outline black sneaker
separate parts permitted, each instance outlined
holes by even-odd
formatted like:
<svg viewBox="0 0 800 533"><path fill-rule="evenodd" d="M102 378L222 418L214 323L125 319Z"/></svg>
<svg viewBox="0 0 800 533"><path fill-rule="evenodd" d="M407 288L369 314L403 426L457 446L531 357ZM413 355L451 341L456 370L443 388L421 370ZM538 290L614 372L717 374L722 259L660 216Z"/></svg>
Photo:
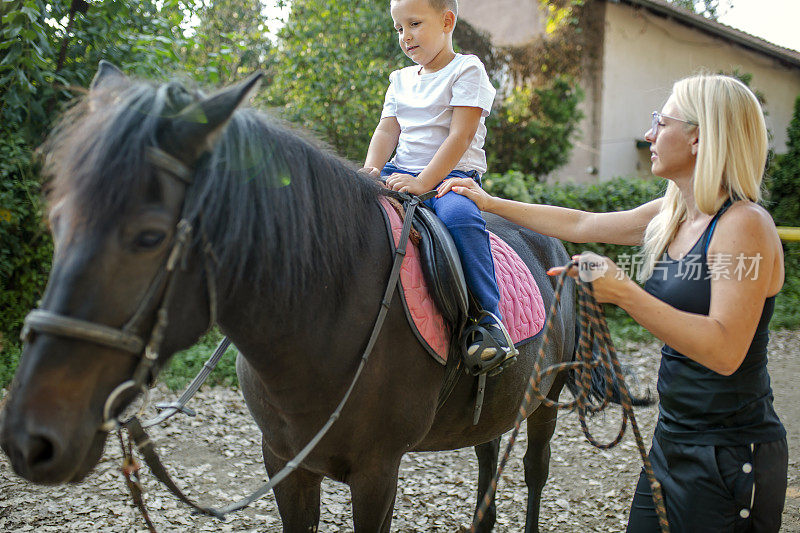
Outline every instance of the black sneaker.
<svg viewBox="0 0 800 533"><path fill-rule="evenodd" d="M489 361L494 359L497 355L499 349L506 355L501 360L506 358L513 350L508 344L506 337L500 327L495 323L490 324L483 324L484 329L488 332L494 342L485 342L483 338L473 339L476 341L468 347L468 355L474 355L481 347L482 350L479 356L482 361Z"/></svg>

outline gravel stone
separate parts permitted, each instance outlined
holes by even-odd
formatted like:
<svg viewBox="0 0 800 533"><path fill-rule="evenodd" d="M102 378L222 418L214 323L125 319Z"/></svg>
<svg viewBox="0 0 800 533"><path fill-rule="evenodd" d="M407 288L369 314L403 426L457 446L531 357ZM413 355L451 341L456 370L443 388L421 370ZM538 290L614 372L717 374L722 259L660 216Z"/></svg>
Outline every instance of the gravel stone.
<svg viewBox="0 0 800 533"><path fill-rule="evenodd" d="M189 405L198 411L197 418L175 417L166 426L151 430L163 460L183 491L206 504L221 505L233 502L267 480L261 457L259 432L237 390L225 388L203 388ZM619 532L625 530L628 508L642 463L629 427L623 442L612 450L597 450L584 439L576 414L562 412L553 438L550 476L543 492L540 525L542 531L575 532ZM118 532L137 533L147 529L128 496L119 468L121 456L116 440L110 438L101 462L82 484L62 486L36 486L14 475L4 454L0 454L0 531ZM406 454L401 464L392 530L400 532L450 532L468 529L476 499L477 461L471 448L447 452ZM782 531L800 533L800 341L800 331L781 331L772 333L769 364L775 395L775 406L789 433L789 483ZM154 479L146 466L141 471L150 516L159 532L184 531L281 532L280 520L272 493L244 510L230 515L224 522L193 514ZM522 464L527 441L522 431L497 489L498 520L495 532L523 531L527 493ZM344 485L325 479L323 486L319 532L352 532L349 489ZM654 395L659 349L656 343L630 343L618 347L621 361L632 368L639 381L634 387L640 392L649 389ZM621 418L616 406L589 421L594 437L605 443L616 436ZM657 414L657 406L637 409L636 418L648 448ZM175 394L159 388L154 391L153 402L175 398ZM507 434L501 443L501 455L509 439Z"/></svg>

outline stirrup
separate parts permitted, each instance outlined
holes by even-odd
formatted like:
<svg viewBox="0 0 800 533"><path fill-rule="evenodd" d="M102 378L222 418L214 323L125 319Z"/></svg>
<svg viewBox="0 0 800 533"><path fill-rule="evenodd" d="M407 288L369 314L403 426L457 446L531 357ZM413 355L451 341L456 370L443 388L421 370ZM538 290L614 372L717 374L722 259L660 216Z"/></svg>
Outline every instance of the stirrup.
<svg viewBox="0 0 800 533"><path fill-rule="evenodd" d="M508 332L500 319L492 313L484 310L479 313L474 323L465 328L461 340L461 349L466 371L475 376L486 373L491 376L498 374L506 367L511 366L516 360L518 353ZM503 346L490 334L489 328L497 328L503 335L507 344ZM480 321L486 317L490 317L494 320L494 324L481 324Z"/></svg>

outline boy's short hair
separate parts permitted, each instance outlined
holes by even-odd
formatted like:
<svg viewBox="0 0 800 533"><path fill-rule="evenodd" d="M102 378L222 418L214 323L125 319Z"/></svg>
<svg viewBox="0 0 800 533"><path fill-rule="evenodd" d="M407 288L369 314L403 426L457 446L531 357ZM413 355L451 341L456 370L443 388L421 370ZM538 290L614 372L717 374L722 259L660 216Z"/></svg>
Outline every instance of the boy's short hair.
<svg viewBox="0 0 800 533"><path fill-rule="evenodd" d="M457 18L458 14L458 0L428 0L430 5L435 9L442 12L449 10L453 12Z"/></svg>

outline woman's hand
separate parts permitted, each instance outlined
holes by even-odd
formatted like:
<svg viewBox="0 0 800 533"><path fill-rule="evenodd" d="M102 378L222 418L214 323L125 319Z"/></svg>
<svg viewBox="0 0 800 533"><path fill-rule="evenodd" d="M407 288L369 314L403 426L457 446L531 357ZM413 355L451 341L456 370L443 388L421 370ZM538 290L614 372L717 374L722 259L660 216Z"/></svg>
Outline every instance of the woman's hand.
<svg viewBox="0 0 800 533"><path fill-rule="evenodd" d="M612 303L616 305L621 305L626 290L632 282L625 272L621 269L609 258L590 252L586 252L573 256L573 262L569 267L567 274L571 277L580 279L585 282L592 282L595 299L601 303ZM561 275L565 267L560 266L548 269L547 274L551 276Z"/></svg>
<svg viewBox="0 0 800 533"><path fill-rule="evenodd" d="M481 211L486 211L490 202L493 198L476 183L474 179L466 178L448 178L437 189L437 198L441 197L451 190L456 193L471 199Z"/></svg>

